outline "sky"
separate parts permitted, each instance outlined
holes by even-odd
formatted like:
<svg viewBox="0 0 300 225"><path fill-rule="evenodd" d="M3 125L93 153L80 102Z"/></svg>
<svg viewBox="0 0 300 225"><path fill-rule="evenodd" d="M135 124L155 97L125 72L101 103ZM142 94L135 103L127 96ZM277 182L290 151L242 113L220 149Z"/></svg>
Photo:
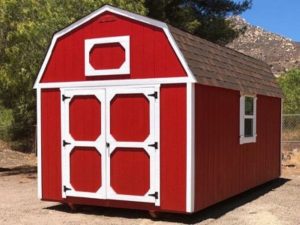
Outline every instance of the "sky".
<svg viewBox="0 0 300 225"><path fill-rule="evenodd" d="M251 24L261 27L266 30L294 40L300 42L300 0L253 0L252 8L243 13L241 16L247 20Z"/></svg>

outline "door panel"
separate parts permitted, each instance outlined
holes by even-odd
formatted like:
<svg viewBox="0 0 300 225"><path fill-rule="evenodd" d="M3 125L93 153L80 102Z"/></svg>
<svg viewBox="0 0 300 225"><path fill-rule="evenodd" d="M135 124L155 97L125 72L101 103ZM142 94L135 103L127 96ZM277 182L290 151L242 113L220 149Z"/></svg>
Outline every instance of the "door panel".
<svg viewBox="0 0 300 225"><path fill-rule="evenodd" d="M62 91L62 151L63 185L62 189L63 193L63 197L71 196L80 197L84 197L102 199L106 198L106 171L105 160L106 156L105 127L105 91L100 89L96 90L66 90Z"/></svg>

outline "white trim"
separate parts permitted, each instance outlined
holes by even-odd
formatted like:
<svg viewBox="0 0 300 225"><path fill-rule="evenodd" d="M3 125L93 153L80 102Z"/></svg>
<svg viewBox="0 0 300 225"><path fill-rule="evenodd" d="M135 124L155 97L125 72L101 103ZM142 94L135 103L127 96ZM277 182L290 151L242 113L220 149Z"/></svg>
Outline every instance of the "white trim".
<svg viewBox="0 0 300 225"><path fill-rule="evenodd" d="M195 84L191 83L187 84L187 100L186 98L187 104L187 141L186 152L187 156L186 169L186 212L191 213L195 212L194 211L195 189Z"/></svg>
<svg viewBox="0 0 300 225"><path fill-rule="evenodd" d="M155 100L154 111L154 140L157 141L158 145L158 149L156 151L155 157L154 159L155 165L155 169L154 178L155 176L154 185L154 189L158 191L158 199L156 199L155 204L156 206L160 206L160 201L161 197L160 196L161 192L160 185L160 169L161 171L160 164L160 119L160 85L156 85L153 90L157 92L157 99Z"/></svg>
<svg viewBox="0 0 300 225"><path fill-rule="evenodd" d="M179 60L187 73L188 77L190 78L192 82L197 82L194 76L189 68L187 63L183 55L179 49L177 45L168 28L167 24L150 18L139 15L120 9L111 6L105 5L87 16L81 19L62 30L54 34L51 44L47 53L45 59L39 72L35 83L34 88L42 87L40 82L43 75L45 71L46 67L54 49L55 44L59 38L71 31L82 25L95 17L107 11L138 21L154 26L162 28L166 35Z"/></svg>
<svg viewBox="0 0 300 225"><path fill-rule="evenodd" d="M42 160L41 141L41 90L39 87L37 90L36 88L36 92L37 100L36 98L37 116L36 134L37 136L37 182L38 198L41 199L42 199Z"/></svg>
<svg viewBox="0 0 300 225"><path fill-rule="evenodd" d="M176 77L172 78L163 78L135 79L113 80L92 81L88 81L66 82L57 82L43 83L39 84L38 88L46 89L57 88L70 88L75 87L73 88L90 87L97 87L118 86L130 86L135 85L133 86L142 85L148 85L165 84L190 83L192 82L190 78L186 77L182 77L174 78Z"/></svg>
<svg viewBox="0 0 300 225"><path fill-rule="evenodd" d="M240 139L240 144L255 143L256 141L257 135L256 131L257 115L257 97L254 95L247 95L241 94L240 99ZM247 119L248 118L253 120L253 136L249 137L245 137L244 132L245 132L244 127L245 129L245 119ZM246 97L250 97L253 98L253 115L245 115L245 99Z"/></svg>
<svg viewBox="0 0 300 225"><path fill-rule="evenodd" d="M86 39L85 41L85 45L84 49L85 53L85 75L88 76L112 75L117 75L130 74L130 37L128 36L116 36L114 37L97 38L91 39ZM90 52L92 48L96 45L101 44L106 44L108 43L118 43L124 48L125 54L125 59L123 63L120 67L121 68L111 69L95 69L90 63Z"/></svg>

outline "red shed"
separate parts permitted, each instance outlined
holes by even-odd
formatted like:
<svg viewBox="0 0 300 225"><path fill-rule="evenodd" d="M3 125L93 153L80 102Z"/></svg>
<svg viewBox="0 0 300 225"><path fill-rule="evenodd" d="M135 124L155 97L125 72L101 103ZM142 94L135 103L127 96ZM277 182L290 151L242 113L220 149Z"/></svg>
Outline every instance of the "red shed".
<svg viewBox="0 0 300 225"><path fill-rule="evenodd" d="M38 195L42 200L76 204L83 204L185 213L192 213L280 176L281 97L281 93L269 68L265 63L224 47L214 44L158 21L109 6L103 7L55 34L39 73L35 86L37 94L38 148Z"/></svg>

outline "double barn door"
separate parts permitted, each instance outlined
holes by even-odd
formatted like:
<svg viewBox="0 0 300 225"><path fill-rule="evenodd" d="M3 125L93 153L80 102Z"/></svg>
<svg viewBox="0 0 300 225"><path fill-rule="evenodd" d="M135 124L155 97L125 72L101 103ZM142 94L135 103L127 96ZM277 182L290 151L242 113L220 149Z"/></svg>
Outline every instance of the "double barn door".
<svg viewBox="0 0 300 225"><path fill-rule="evenodd" d="M118 88L88 89L61 89L62 112L61 116L62 126L62 191L64 199L69 196L99 199L107 199L154 203L159 206L159 89L155 87Z"/></svg>

